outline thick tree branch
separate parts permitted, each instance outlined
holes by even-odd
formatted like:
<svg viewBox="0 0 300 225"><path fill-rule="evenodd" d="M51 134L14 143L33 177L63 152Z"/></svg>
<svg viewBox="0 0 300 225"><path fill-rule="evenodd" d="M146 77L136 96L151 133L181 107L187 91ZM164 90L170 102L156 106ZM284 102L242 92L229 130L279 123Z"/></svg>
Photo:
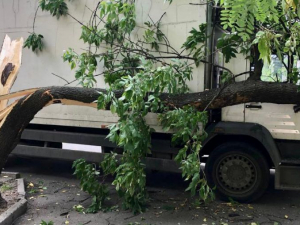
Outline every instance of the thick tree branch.
<svg viewBox="0 0 300 225"><path fill-rule="evenodd" d="M300 104L300 92L298 92L298 86L293 84L285 83L276 83L266 82L254 80L247 80L247 81L235 83L230 84L223 88L222 89L221 93L219 93L220 89L214 89L207 91L196 93L185 94L177 95L172 95L162 94L161 98L167 105L175 107L182 107L189 104L195 106L199 110L203 110L217 94L218 97L209 105L208 109L215 109L233 105L245 103L250 102L265 102L279 104Z"/></svg>
<svg viewBox="0 0 300 225"><path fill-rule="evenodd" d="M0 112L0 169L4 166L8 156L18 143L24 129L39 111L45 107L52 104L59 104L84 106L97 107L96 101L99 96L99 92L107 93L105 89L90 89L75 87L67 87L48 87L36 89L31 89L0 96L0 100L5 100L26 94L25 96L5 109ZM207 91L197 93L193 93L172 95L165 93L161 94L160 98L164 104L171 108L180 108L186 105L192 105L198 110L222 108L222 107L250 102L264 102L282 104L300 104L300 92L298 92L298 86L288 83L270 83L252 80L242 82L229 84L221 89L214 89ZM122 97L122 91L115 91L116 97Z"/></svg>

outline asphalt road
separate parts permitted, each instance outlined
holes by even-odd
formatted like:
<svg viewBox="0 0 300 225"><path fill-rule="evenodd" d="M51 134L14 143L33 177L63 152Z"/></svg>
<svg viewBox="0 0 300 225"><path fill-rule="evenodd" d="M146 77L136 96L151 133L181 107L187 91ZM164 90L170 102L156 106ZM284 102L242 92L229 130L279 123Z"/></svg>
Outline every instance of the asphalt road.
<svg viewBox="0 0 300 225"><path fill-rule="evenodd" d="M169 173L148 173L147 178L147 186L150 198L149 206L146 212L138 215L134 215L130 212L122 209L122 201L118 198L113 186L110 187L112 199L106 205L117 205L112 212L100 212L96 214L84 214L76 212L73 208L74 205L82 205L86 207L90 204L91 200L88 195L80 190L79 185L79 181L72 175L71 162L63 161L40 159L28 159L24 158L10 157L5 167L5 171L20 172L25 179L27 186L31 182L35 187L44 186L36 192L28 193L33 188L29 186L27 191L28 207L27 213L13 223L16 225L39 224L43 220L48 221L53 221L54 225L63 224L79 225L87 224L91 225L148 224L173 224L177 225L188 224L252 224L270 225L285 224L300 224L300 192L294 191L286 191L274 190L274 176L272 176L270 186L264 196L256 202L250 205L246 204L238 204L234 205L222 202L217 200L207 205L198 207L194 205L194 198L184 191L187 184L181 179L181 175Z"/></svg>

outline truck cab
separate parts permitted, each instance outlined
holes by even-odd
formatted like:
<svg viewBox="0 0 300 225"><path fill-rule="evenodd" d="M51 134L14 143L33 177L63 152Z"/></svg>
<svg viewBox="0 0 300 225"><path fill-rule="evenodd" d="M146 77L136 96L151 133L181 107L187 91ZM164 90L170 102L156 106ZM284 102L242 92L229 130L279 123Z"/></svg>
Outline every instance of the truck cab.
<svg viewBox="0 0 300 225"><path fill-rule="evenodd" d="M299 160L300 137L299 132L300 125L299 106L290 104L278 104L254 102L247 103L223 108L217 113L213 113L211 119L211 124L207 127L208 137L205 142L202 150L202 155L208 156L205 169L207 178L211 186L215 186L220 198L227 200L229 196L238 201L243 202L253 201L261 196L269 185L270 168L275 170L275 188L285 190L299 190L300 161ZM287 78L284 66L277 61L273 56L271 65L265 65L263 69L262 80L270 82L284 82ZM238 79L246 80L249 77L245 76ZM243 65L241 60L237 65ZM238 69L237 73L243 72ZM218 80L214 81L219 85Z"/></svg>
<svg viewBox="0 0 300 225"><path fill-rule="evenodd" d="M297 138L297 118L298 114L294 110L294 105L281 105L266 103L248 103L244 104L222 108L222 120L218 122L212 123L207 127L208 136L203 145L202 154L207 157L205 169L207 178L211 185L217 186L217 192L222 199L228 200L228 195L237 201L244 202L253 201L261 196L269 185L270 169L275 169L275 188L287 190L299 190L299 181L297 178L299 175L299 154L298 150L300 141Z"/></svg>

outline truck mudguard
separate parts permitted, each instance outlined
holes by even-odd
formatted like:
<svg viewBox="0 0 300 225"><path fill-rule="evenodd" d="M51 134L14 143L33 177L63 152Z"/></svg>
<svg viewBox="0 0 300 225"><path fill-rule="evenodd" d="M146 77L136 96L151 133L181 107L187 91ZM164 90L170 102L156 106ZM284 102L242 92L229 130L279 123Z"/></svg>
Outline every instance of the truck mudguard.
<svg viewBox="0 0 300 225"><path fill-rule="evenodd" d="M254 123L234 122L219 122L210 125L207 129L208 136L203 144L203 150L202 154L206 154L210 151L207 147L221 135L225 137L226 136L243 136L253 138L260 142L265 149L268 153L275 167L277 167L281 161L280 153L272 136L270 132L263 126L259 124Z"/></svg>

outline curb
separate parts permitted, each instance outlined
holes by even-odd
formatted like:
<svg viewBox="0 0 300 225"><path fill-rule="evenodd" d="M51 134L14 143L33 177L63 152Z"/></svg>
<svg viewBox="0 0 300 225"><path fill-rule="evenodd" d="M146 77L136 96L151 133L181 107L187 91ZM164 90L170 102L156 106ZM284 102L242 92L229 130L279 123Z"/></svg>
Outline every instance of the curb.
<svg viewBox="0 0 300 225"><path fill-rule="evenodd" d="M20 199L21 198L25 198L25 194L26 194L25 190L24 179L22 178L16 179L17 181L17 190L19 194Z"/></svg>
<svg viewBox="0 0 300 225"><path fill-rule="evenodd" d="M16 179L17 181L17 190L19 194L20 200L13 205L5 212L0 215L0 225L9 225L13 224L14 219L15 220L26 212L27 208L27 201L25 198L25 190L24 179L22 178L18 179ZM18 177L18 176L19 175L15 176Z"/></svg>
<svg viewBox="0 0 300 225"><path fill-rule="evenodd" d="M20 178L20 174L16 172L2 172L1 175L3 177L8 177L16 179Z"/></svg>

